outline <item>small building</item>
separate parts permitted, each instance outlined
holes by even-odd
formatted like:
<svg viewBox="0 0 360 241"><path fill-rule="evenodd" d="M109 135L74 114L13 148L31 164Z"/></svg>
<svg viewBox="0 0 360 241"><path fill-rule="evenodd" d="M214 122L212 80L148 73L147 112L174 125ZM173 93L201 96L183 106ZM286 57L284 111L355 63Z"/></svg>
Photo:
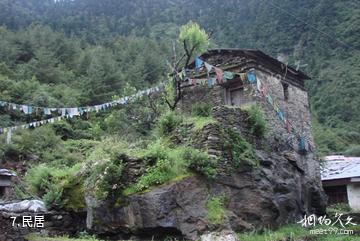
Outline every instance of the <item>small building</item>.
<svg viewBox="0 0 360 241"><path fill-rule="evenodd" d="M328 197L328 204L345 203L349 204L352 209L360 211L360 157L329 156L327 156L324 161L324 165L321 172L321 177L324 190Z"/></svg>
<svg viewBox="0 0 360 241"><path fill-rule="evenodd" d="M10 171L6 169L0 169L0 199L1 199L7 195L7 194L10 190L12 186L12 177L17 175L14 174Z"/></svg>
<svg viewBox="0 0 360 241"><path fill-rule="evenodd" d="M313 153L314 143L311 130L311 118L308 97L305 87L305 81L311 79L306 74L287 65L258 50L240 49L211 49L200 56L193 62L188 65L185 72L186 76L182 85L182 97L179 103L179 108L185 112L191 112L191 108L197 103L205 103L214 107L219 106L241 108L247 105L256 104L261 107L264 112L268 126L268 133L287 145L291 146L298 154L304 154L303 163L297 163L309 176L316 176L320 183L319 165L313 161ZM249 82L249 73L254 82Z"/></svg>

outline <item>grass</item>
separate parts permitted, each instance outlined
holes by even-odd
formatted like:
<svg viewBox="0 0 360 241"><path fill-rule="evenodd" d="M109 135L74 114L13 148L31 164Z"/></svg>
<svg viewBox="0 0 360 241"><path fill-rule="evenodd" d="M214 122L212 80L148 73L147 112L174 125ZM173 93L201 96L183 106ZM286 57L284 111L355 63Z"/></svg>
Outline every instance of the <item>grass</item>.
<svg viewBox="0 0 360 241"><path fill-rule="evenodd" d="M100 240L90 236L85 238L70 238L67 236L46 237L37 234L30 234L26 236L26 239L30 241L102 241Z"/></svg>
<svg viewBox="0 0 360 241"><path fill-rule="evenodd" d="M207 215L208 220L213 224L220 224L223 220L225 217L226 210L224 206L225 200L225 196L221 195L219 196L212 197L207 201L206 206L206 208L208 212Z"/></svg>
<svg viewBox="0 0 360 241"><path fill-rule="evenodd" d="M197 116L195 117L187 117L185 121L186 123L193 124L195 130L200 130L207 125L210 124L218 123L217 122L214 118L210 117L203 117Z"/></svg>
<svg viewBox="0 0 360 241"><path fill-rule="evenodd" d="M144 193L148 192L152 190L151 187L148 188L141 191L139 191L136 185L137 184L135 184L128 187L123 190L123 195L128 196L129 196L136 193ZM180 175L179 175L167 181L163 184L169 185L168 184L177 182L178 181L182 180L188 177L193 176L193 174L191 173L185 173ZM161 186L160 184L159 186Z"/></svg>
<svg viewBox="0 0 360 241"><path fill-rule="evenodd" d="M253 146L248 142L237 132L229 128L225 130L224 142L226 147L226 148L230 150L231 152L232 159L234 163L234 167L237 168L241 167L244 163L250 164L250 165L255 167L259 166L259 160L256 155L254 151Z"/></svg>
<svg viewBox="0 0 360 241"><path fill-rule="evenodd" d="M270 241L287 240L288 237L293 238L293 240L295 240L305 236L309 234L308 230L304 229L299 226L293 225L288 225L290 226L285 226L275 231L267 230L261 233L254 233L256 232L239 234L238 235L239 240L244 241Z"/></svg>
<svg viewBox="0 0 360 241"><path fill-rule="evenodd" d="M249 123L251 127L250 128L251 133L259 137L265 136L264 135L266 131L266 122L263 111L262 110L259 106L255 105L249 105L251 106L246 106L243 108L247 113L248 115L247 120Z"/></svg>
<svg viewBox="0 0 360 241"><path fill-rule="evenodd" d="M318 235L310 234L309 229L301 227L300 225L287 225L282 227L275 231L267 230L262 232L240 233L238 235L239 240L244 241L281 241L285 240L294 241L302 241L306 240L317 241L354 241L359 240L359 236L353 235L340 235L330 234ZM325 229L330 228L325 226L321 227L320 225L315 228L321 228ZM353 228L348 228L351 229Z"/></svg>
<svg viewBox="0 0 360 241"><path fill-rule="evenodd" d="M334 204L327 207L327 209L326 209L328 213L344 213L342 214L348 213L352 210L351 209L349 205L345 203L337 203L339 204Z"/></svg>
<svg viewBox="0 0 360 241"><path fill-rule="evenodd" d="M129 195L140 192L143 192L154 186L158 186L169 182L184 176L188 176L192 172L196 172L206 176L210 177L216 174L215 165L216 163L210 159L206 153L191 147L182 146L174 147L165 141L160 139L150 144L145 150L140 150L137 156L153 164L147 168L146 172L133 184L126 188L123 192L124 195Z"/></svg>

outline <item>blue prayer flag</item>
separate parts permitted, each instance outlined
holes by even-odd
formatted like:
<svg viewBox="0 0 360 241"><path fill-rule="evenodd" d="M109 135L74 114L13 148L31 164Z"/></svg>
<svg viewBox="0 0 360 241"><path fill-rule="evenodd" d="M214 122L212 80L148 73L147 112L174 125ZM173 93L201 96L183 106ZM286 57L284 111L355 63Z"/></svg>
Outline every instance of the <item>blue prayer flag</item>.
<svg viewBox="0 0 360 241"><path fill-rule="evenodd" d="M202 67L203 62L200 58L196 57L195 62L195 68L197 68L197 69Z"/></svg>
<svg viewBox="0 0 360 241"><path fill-rule="evenodd" d="M255 73L251 72L249 72L247 73L247 77L248 81L252 84L255 84L256 82L256 77Z"/></svg>

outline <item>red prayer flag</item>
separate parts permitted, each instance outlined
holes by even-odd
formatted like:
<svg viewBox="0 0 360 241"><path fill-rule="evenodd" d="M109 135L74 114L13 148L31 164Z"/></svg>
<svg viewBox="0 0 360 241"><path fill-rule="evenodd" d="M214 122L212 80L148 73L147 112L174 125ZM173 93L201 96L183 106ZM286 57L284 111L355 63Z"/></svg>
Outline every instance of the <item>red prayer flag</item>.
<svg viewBox="0 0 360 241"><path fill-rule="evenodd" d="M216 76L216 80L218 84L222 83L223 75L223 71L221 69L217 68L215 68Z"/></svg>

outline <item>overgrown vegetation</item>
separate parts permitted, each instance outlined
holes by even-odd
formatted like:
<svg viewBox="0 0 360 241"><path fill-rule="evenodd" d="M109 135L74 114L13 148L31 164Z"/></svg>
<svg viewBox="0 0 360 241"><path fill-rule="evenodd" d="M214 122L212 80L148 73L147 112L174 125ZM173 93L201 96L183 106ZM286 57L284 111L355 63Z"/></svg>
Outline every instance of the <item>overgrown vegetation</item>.
<svg viewBox="0 0 360 241"><path fill-rule="evenodd" d="M318 154L342 153L348 155L359 155L360 131L359 90L359 58L356 51L360 46L359 4L355 1L284 1L277 3L287 12L291 12L300 19L307 19L309 26L300 21L289 22L289 16L264 0L253 0L245 4L234 4L216 0L204 6L198 2L166 1L155 0L150 2L79 0L47 1L29 0L25 6L22 1L0 0L0 82L0 100L33 105L55 107L93 105L131 94L138 90L164 81L168 67L164 62L170 56L172 41L180 37L174 48L178 57L185 48L186 63L209 46L209 35L212 41L211 46L257 48L275 57L280 53L286 53L289 65L294 65L296 60L308 65L299 67L311 76L312 80L305 82L309 92L314 120L314 131ZM1 144L0 149L0 161L24 163L30 167L26 180L32 193L44 198L47 205L75 210L83 208L83 192L87 191L101 199L120 192L123 167L122 153L141 156L148 163L148 170L132 187L134 192L143 191L153 185L158 185L195 172L210 178L216 175L216 162L200 150L185 146L174 147L166 141L180 125L191 123L196 131L211 123L217 122L211 117L211 107L206 103L193 106L191 117L183 117L174 111L164 114L164 103L147 97L138 102L100 113L94 113L30 130L15 131L11 144ZM257 165L258 161L251 144L233 130L224 133L225 146L230 152L235 167L239 168L244 164ZM34 111L32 116L25 116L18 110L11 110L0 107L0 126L4 127L26 122L43 119L43 115ZM265 121L259 108L253 107L247 110L252 133L261 137L265 132ZM178 87L176 80L166 87L167 98L175 101ZM210 30L208 34L192 21L180 30L179 26L188 21L189 17L198 22L206 29ZM323 32L331 33L333 38L325 37L309 25L315 26ZM214 17L214 8L219 16L227 16L226 20ZM23 188L17 188L20 197L25 194ZM153 131L157 119L155 137ZM4 143L4 134L0 139Z"/></svg>
<svg viewBox="0 0 360 241"><path fill-rule="evenodd" d="M224 144L226 149L230 151L231 157L235 168L239 168L245 164L253 166L258 166L259 164L259 160L257 157L251 144L244 139L240 134L233 130L229 128L227 130L226 128L223 138Z"/></svg>
<svg viewBox="0 0 360 241"><path fill-rule="evenodd" d="M329 233L321 235L311 235L309 230L314 228L304 228L299 225L287 225L282 227L275 231L266 229L266 230L247 233L238 233L239 240L246 241L280 241L285 240L300 241L304 240L323 241L354 241L358 240L358 235L349 235L331 234ZM317 228L322 228L325 230L329 228L328 226L320 226Z"/></svg>
<svg viewBox="0 0 360 241"><path fill-rule="evenodd" d="M80 233L79 237L75 238L71 238L67 236L66 236L46 237L42 235L34 234L30 234L25 237L30 241L102 241L94 236L84 233Z"/></svg>
<svg viewBox="0 0 360 241"><path fill-rule="evenodd" d="M192 171L210 178L214 177L216 173L216 160L211 159L206 153L191 147L171 147L171 145L165 141L161 139L151 144L144 150L140 152L141 158L155 164L149 167L144 175L142 175L136 183L125 189L124 194L128 195L145 190L155 185L158 185L190 175L191 170Z"/></svg>
<svg viewBox="0 0 360 241"><path fill-rule="evenodd" d="M258 105L251 105L245 108L245 109L248 115L247 120L248 121L250 125L250 129L251 133L259 137L260 137L264 136L266 129L266 122L263 111L262 110Z"/></svg>
<svg viewBox="0 0 360 241"><path fill-rule="evenodd" d="M30 169L25 177L25 180L30 187L30 191L35 195L41 196L47 206L47 207L56 209L63 208L68 210L79 211L85 207L84 193L81 181L77 174L81 167L80 163L69 168L65 167L59 168L45 164L40 164Z"/></svg>
<svg viewBox="0 0 360 241"><path fill-rule="evenodd" d="M347 213L351 211L351 206L350 208L349 204L345 203L336 203L338 204L334 204L327 206L326 210L328 214L329 213L334 213L332 214L339 213L343 213L343 214Z"/></svg>
<svg viewBox="0 0 360 241"><path fill-rule="evenodd" d="M226 213L225 205L226 201L226 197L223 193L222 195L216 196L209 198L206 204L207 214L207 219L213 224L218 224L222 223L225 217Z"/></svg>
<svg viewBox="0 0 360 241"><path fill-rule="evenodd" d="M343 1L280 1L276 2L283 11L274 7L266 0L253 0L246 4L233 5L219 0L213 1L205 6L197 2L192 2L184 5L182 1L165 1L157 0L146 2L79 0L45 1L30 0L25 2L1 0L0 33L0 100L37 105L54 106L67 106L88 105L110 100L113 96L127 94L124 87L129 83L139 89L163 80L167 67L164 62L170 55L172 41L179 36L179 27L190 19L201 24L211 37L210 47L223 47L259 49L275 57L279 54L285 54L287 64L294 65L299 61L299 68L311 76L312 80L306 82L314 117L318 120L319 131L315 131L315 139L321 155L344 152L350 155L359 153L351 150L360 143L360 112L358 107L359 99L357 92L359 88L359 60L356 49L360 49L359 24L359 3L353 0ZM192 23L182 30L179 43L176 43L177 56L181 56L184 39L190 49L197 43L202 43L197 50L201 52L209 44L205 34ZM126 126L136 124L137 120L130 118L123 118L123 113L114 113L109 124L114 131L127 131ZM0 108L0 126L10 126L19 121L28 120L14 111L9 114ZM308 25L291 17L283 12L290 12L299 19L306 19ZM119 117L123 127L114 129L113 125ZM330 38L308 26L313 26L334 37ZM214 18L214 8L219 16L227 16L226 20ZM336 141L332 144L328 142L329 137L336 137ZM136 11L140 9L147 9L147 11Z"/></svg>
<svg viewBox="0 0 360 241"><path fill-rule="evenodd" d="M177 126L178 127L183 121L183 117L174 111L168 111L158 119L157 126L157 132L158 132L160 136L167 136L173 132Z"/></svg>
<svg viewBox="0 0 360 241"><path fill-rule="evenodd" d="M212 113L212 106L206 103L197 103L192 106L192 115L200 117L210 117Z"/></svg>

